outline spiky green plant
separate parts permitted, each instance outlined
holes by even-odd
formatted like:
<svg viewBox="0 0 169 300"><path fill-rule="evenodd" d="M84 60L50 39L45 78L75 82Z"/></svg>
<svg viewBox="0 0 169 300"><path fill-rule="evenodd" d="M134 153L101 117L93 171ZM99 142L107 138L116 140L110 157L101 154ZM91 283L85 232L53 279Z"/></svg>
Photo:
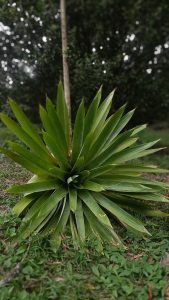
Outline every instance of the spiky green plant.
<svg viewBox="0 0 169 300"><path fill-rule="evenodd" d="M125 105L120 108L113 114L109 115L112 105L113 91L100 105L101 95L100 88L86 113L83 100L78 109L75 120L72 139L70 135L70 127L67 109L64 99L63 86L59 84L57 96L57 102L56 107L47 97L45 109L40 105L40 116L42 123L42 132L39 134L23 112L13 100L8 101L18 123L1 112L1 120L22 142L25 146L20 143L8 142L8 148L1 148L2 152L35 175L25 184L17 185L8 190L12 193L20 193L24 195L14 208L15 213L22 216L24 221L19 231L19 238L26 238L34 232L46 235L50 234L52 240L59 246L61 239L61 235L66 225L69 224L73 240L79 244L84 242L86 238L94 236L99 240L112 242L116 244L122 242L112 226L112 216L126 227L142 234L148 234L147 230L139 220L130 214L131 211L150 216L165 216L166 214L158 210L152 209L150 205L151 201L160 202L169 202L164 195L166 184L143 177L142 173L148 172L153 173L164 172L155 166L147 166L138 162L132 163L130 161L158 151L158 148L150 149L157 141L144 144L137 143L139 132L145 129L145 124L126 131L122 131L132 117L134 110L124 114Z"/></svg>

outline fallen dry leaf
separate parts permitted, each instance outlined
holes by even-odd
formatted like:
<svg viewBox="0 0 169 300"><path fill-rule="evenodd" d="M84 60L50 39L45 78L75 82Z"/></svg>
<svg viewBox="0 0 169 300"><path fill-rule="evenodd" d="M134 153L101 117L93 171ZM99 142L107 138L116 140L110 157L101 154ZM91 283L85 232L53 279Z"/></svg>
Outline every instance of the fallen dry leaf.
<svg viewBox="0 0 169 300"><path fill-rule="evenodd" d="M148 300L153 300L152 286L153 285L149 282L147 283L148 291Z"/></svg>
<svg viewBox="0 0 169 300"><path fill-rule="evenodd" d="M53 281L57 282L61 282L65 280L64 279L63 277L56 276L58 277L53 277L53 279L52 277Z"/></svg>
<svg viewBox="0 0 169 300"><path fill-rule="evenodd" d="M131 258L133 260L137 260L144 256L144 253L136 254L129 252L128 253L127 251L126 256Z"/></svg>
<svg viewBox="0 0 169 300"><path fill-rule="evenodd" d="M7 208L5 205L0 205L0 214L2 215L6 213L8 209Z"/></svg>
<svg viewBox="0 0 169 300"><path fill-rule="evenodd" d="M23 286L26 290L31 291L35 288L39 288L40 284L39 280L37 280L33 279L33 280L28 281L23 285L25 286Z"/></svg>
<svg viewBox="0 0 169 300"><path fill-rule="evenodd" d="M169 282L168 282L165 288L165 300L169 300Z"/></svg>
<svg viewBox="0 0 169 300"><path fill-rule="evenodd" d="M161 266L168 266L169 264L169 253L165 253L167 254L162 258L161 263L160 261Z"/></svg>
<svg viewBox="0 0 169 300"><path fill-rule="evenodd" d="M55 282L60 282L64 281L64 278L60 276L54 276L52 273L48 272L49 277Z"/></svg>
<svg viewBox="0 0 169 300"><path fill-rule="evenodd" d="M92 290L96 289L95 288L95 286L90 283L86 283L85 285L87 289Z"/></svg>
<svg viewBox="0 0 169 300"><path fill-rule="evenodd" d="M63 265L63 263L59 261L56 261L50 260L46 263L49 265Z"/></svg>

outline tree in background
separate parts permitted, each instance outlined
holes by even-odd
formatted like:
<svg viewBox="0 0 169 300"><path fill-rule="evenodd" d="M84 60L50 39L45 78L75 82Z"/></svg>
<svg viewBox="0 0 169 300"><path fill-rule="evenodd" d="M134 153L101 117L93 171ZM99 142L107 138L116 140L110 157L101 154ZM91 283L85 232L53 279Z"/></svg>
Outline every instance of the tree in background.
<svg viewBox="0 0 169 300"><path fill-rule="evenodd" d="M64 89L65 99L67 106L69 114L70 123L71 125L71 108L70 89L70 83L69 74L68 57L68 53L67 55L68 49L67 34L66 15L66 1L64 0L60 0L60 5L61 23L61 28L62 46L62 53L63 69L63 73Z"/></svg>
<svg viewBox="0 0 169 300"><path fill-rule="evenodd" d="M169 74L169 5L167 0L157 1L147 0L128 1L120 0L81 1L69 0L67 10L69 51L68 49L71 84L71 94L73 111L84 94L87 106L90 102L94 93L103 82L105 95L114 87L118 87L115 98L115 108L119 107L122 103L129 101L129 107L138 106L135 122L140 121L156 122L168 118L169 94L168 78ZM59 3L44 0L32 1L8 1L0 0L0 10L1 20L0 27L1 65L2 69L0 81L0 88L1 98L4 104L8 95L13 97L32 113L32 118L35 119L38 106L37 99L44 101L46 93L54 100L56 92L56 84L62 76L62 68ZM32 112L32 106L36 109Z"/></svg>
<svg viewBox="0 0 169 300"><path fill-rule="evenodd" d="M62 71L62 63L60 41L60 25L59 14L57 13L59 6L58 7L54 4L41 1L1 1L1 17L0 30L1 48L0 52L1 58L1 65L2 69L0 82L1 86L0 91L2 100L4 104L8 95L14 98L23 105L25 105L25 109L30 110L33 119L36 119L39 98L43 103L43 101L47 92L50 97L54 97L57 82Z"/></svg>

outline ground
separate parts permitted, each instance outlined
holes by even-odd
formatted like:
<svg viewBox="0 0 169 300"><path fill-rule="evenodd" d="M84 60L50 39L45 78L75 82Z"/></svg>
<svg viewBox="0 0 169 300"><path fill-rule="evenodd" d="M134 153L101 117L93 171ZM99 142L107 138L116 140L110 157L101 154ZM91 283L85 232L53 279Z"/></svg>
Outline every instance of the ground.
<svg viewBox="0 0 169 300"><path fill-rule="evenodd" d="M53 252L48 241L40 238L34 238L18 244L11 240L16 234L16 228L20 222L12 213L12 208L17 199L13 196L7 194L4 190L13 183L24 182L29 178L29 174L5 157L1 155L0 160L1 167L0 172L1 184L0 205L0 281L0 300L44 300L48 299L63 300L117 300L135 299L140 300L156 300L169 299L169 251L168 244L169 232L168 218L158 219L143 219L147 224L147 229L151 232L152 236L144 239L135 236L131 233L118 226L118 230L126 247L125 249L120 248L116 248L111 245L105 245L103 253L96 252L94 241L88 243L85 248L75 252L69 238L64 238L62 248L56 253ZM150 157L150 162L160 162L163 167L169 167L169 160L167 152ZM166 175L157 178L164 181L169 181L168 176ZM5 286L4 281L10 281ZM150 135L154 137L152 131ZM142 137L145 140L147 136Z"/></svg>

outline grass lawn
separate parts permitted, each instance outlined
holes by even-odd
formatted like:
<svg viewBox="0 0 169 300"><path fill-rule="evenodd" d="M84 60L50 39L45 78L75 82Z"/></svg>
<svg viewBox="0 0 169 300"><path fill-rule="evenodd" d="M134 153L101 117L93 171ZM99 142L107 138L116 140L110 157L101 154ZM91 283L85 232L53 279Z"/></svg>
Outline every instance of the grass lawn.
<svg viewBox="0 0 169 300"><path fill-rule="evenodd" d="M140 136L141 140L146 143L147 142L160 139L160 140L157 144L158 147L165 147L167 148L162 150L158 153L154 154L150 156L145 157L143 160L145 162L153 163L154 164L159 165L163 168L169 169L169 129L167 128L163 129L159 129L149 128L149 127L144 131L140 134Z"/></svg>
<svg viewBox="0 0 169 300"><path fill-rule="evenodd" d="M151 127L147 127L146 130L141 133L141 137L144 142L149 142L151 140L156 140L160 139L159 143L162 147L169 146L169 128L159 129L155 129Z"/></svg>
<svg viewBox="0 0 169 300"><path fill-rule="evenodd" d="M1 185L0 204L0 284L0 300L44 300L48 299L59 300L127 300L125 299L152 300L169 299L169 255L167 258L167 253L169 253L169 227L167 218L159 219L144 219L152 236L144 239L136 236L117 225L116 225L126 247L126 249L120 249L116 248L111 245L105 245L104 252L99 254L95 249L94 251L95 241L89 242L86 248L75 252L70 239L63 237L63 245L57 253L53 252L48 241L40 238L33 238L19 244L11 242L11 238L15 236L15 226L17 227L20 222L12 213L11 209L17 200L12 194L12 196L4 192L4 189L14 183L24 182L30 175L8 159L1 155L0 160L1 167L0 170ZM158 155L160 163L166 165L163 161L164 155ZM1 284L3 279L9 280L9 283L5 285ZM169 175L161 178L161 180L169 181ZM169 166L169 159L167 154L166 159Z"/></svg>

